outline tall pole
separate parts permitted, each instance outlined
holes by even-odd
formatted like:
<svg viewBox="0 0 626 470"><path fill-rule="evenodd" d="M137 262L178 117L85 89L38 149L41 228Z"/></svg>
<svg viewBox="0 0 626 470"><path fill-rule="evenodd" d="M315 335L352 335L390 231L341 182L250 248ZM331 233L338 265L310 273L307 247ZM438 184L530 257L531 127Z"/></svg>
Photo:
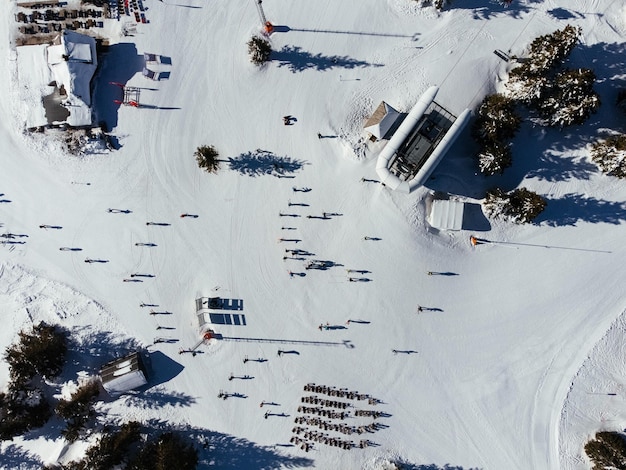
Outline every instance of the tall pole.
<svg viewBox="0 0 626 470"><path fill-rule="evenodd" d="M262 5L262 0L255 0L255 2L262 26L266 34L271 34L273 30L273 26L271 22L267 21Z"/></svg>
<svg viewBox="0 0 626 470"><path fill-rule="evenodd" d="M256 6L257 6L258 13L260 17L262 26L265 27L267 20L264 13L262 5L262 0L257 0Z"/></svg>

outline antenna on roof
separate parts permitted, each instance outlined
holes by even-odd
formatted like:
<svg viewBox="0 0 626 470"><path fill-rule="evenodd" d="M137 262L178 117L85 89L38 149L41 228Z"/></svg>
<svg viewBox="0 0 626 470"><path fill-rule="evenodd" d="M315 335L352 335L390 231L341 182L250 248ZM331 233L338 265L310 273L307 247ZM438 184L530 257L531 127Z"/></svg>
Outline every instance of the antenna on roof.
<svg viewBox="0 0 626 470"><path fill-rule="evenodd" d="M271 22L267 21L262 5L262 0L256 0L256 4L258 13L261 21L264 32L268 35L272 33L273 31L273 26Z"/></svg>

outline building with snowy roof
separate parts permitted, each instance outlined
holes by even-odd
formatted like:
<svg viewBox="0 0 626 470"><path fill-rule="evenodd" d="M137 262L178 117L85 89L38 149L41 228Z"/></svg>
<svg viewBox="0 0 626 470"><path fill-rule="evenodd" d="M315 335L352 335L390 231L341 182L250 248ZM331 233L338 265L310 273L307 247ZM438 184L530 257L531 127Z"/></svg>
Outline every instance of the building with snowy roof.
<svg viewBox="0 0 626 470"><path fill-rule="evenodd" d="M364 130L369 133L371 140L381 140L386 138L390 133L398 120L400 113L387 103L382 101L364 125Z"/></svg>
<svg viewBox="0 0 626 470"><path fill-rule="evenodd" d="M91 82L98 65L95 38L69 30L65 30L56 37L51 45L31 45L18 47L16 53L21 101L27 105L24 118L27 128L43 126L66 124L76 127L83 127L92 125L92 103Z"/></svg>
<svg viewBox="0 0 626 470"><path fill-rule="evenodd" d="M148 382L148 375L144 360L139 352L135 352L127 356L110 362L104 365L100 372L101 381L104 389L112 396L119 395L147 384Z"/></svg>
<svg viewBox="0 0 626 470"><path fill-rule="evenodd" d="M462 201L447 199L433 199L430 204L430 209L427 218L428 223L434 228L441 230L458 231L462 229L464 209L464 204Z"/></svg>

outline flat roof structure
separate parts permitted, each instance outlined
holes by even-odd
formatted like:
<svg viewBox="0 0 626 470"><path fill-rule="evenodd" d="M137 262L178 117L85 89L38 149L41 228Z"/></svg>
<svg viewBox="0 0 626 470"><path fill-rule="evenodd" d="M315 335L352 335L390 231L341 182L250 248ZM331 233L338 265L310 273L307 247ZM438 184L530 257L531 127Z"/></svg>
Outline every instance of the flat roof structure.
<svg viewBox="0 0 626 470"><path fill-rule="evenodd" d="M464 206L463 201L434 199L430 208L430 212L427 219L430 225L435 228L441 230L445 230L458 231L462 229Z"/></svg>

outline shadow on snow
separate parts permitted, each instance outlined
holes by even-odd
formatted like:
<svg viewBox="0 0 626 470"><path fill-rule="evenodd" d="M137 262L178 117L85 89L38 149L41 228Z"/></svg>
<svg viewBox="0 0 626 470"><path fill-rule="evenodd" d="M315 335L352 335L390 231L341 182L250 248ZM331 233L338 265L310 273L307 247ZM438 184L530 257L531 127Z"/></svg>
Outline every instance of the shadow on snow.
<svg viewBox="0 0 626 470"><path fill-rule="evenodd" d="M273 51L270 57L271 60L278 63L278 67L287 67L290 71L294 73L303 71L307 69L312 69L322 71L336 68L353 69L359 67L381 67L383 64L372 64L365 61L356 60L346 56L324 56L319 53L314 55L297 46L284 46L280 51Z"/></svg>
<svg viewBox="0 0 626 470"><path fill-rule="evenodd" d="M0 468L7 469L38 469L42 468L42 463L38 456L30 452L15 444L10 444L2 447L2 451L0 453Z"/></svg>
<svg viewBox="0 0 626 470"><path fill-rule="evenodd" d="M236 470L271 468L303 468L313 466L314 461L309 458L283 455L279 453L271 446L261 446L246 439L201 428L186 426L174 426L164 421L152 420L143 424L152 432L156 433L170 430L174 431L182 437L196 444L199 460L197 468L200 470L214 468Z"/></svg>
<svg viewBox="0 0 626 470"><path fill-rule="evenodd" d="M244 153L234 158L229 158L227 162L230 169L248 176L272 175L278 177L287 177L291 174L301 169L307 163L303 161L284 156L278 156L269 151L258 149L255 151Z"/></svg>
<svg viewBox="0 0 626 470"><path fill-rule="evenodd" d="M570 225L575 226L577 222L582 222L619 224L626 221L626 203L617 201L609 201L601 200L583 195L570 193L556 199L549 199L545 210L539 215L535 221L537 223L544 223L550 226L561 226Z"/></svg>

